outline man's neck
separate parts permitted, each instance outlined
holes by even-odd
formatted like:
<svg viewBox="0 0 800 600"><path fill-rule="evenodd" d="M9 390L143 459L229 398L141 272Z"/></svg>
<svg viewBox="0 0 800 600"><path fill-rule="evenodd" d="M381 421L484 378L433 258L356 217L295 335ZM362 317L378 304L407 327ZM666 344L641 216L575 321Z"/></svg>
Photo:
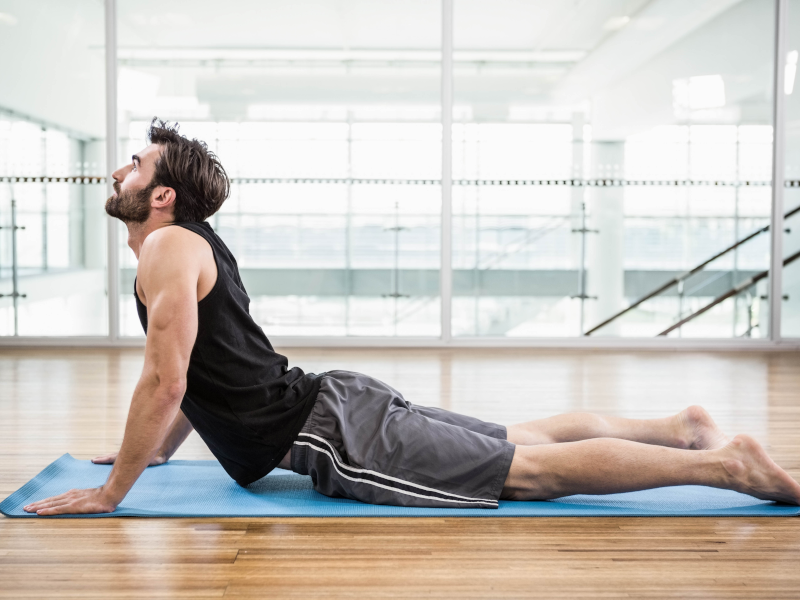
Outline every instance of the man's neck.
<svg viewBox="0 0 800 600"><path fill-rule="evenodd" d="M138 260L141 248L147 236L154 231L172 224L173 220L162 220L153 218L154 214L143 223L126 223L128 230L128 245L133 251Z"/></svg>

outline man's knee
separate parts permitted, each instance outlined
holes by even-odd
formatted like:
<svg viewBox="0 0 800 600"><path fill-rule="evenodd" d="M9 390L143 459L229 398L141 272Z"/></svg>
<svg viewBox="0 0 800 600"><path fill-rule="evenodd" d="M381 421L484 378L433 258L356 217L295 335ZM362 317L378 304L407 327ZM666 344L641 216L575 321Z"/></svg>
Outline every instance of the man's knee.
<svg viewBox="0 0 800 600"><path fill-rule="evenodd" d="M532 422L508 426L507 431L507 437L508 441L517 445L531 446L536 445L550 444L557 442L550 435L537 429Z"/></svg>

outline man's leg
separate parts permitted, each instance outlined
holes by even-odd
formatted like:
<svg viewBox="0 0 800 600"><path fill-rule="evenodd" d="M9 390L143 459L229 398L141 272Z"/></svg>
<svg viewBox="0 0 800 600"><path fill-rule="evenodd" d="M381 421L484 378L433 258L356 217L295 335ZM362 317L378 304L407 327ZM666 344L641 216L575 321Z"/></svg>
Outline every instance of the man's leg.
<svg viewBox="0 0 800 600"><path fill-rule="evenodd" d="M533 445L572 442L597 438L614 438L675 448L704 450L721 448L730 441L716 425L708 413L701 406L692 406L678 414L667 418L641 420L581 413L564 414L508 427L508 441L518 445Z"/></svg>
<svg viewBox="0 0 800 600"><path fill-rule="evenodd" d="M677 485L702 485L734 490L764 499L800 504L800 485L770 459L758 442L746 435L739 435L723 448L703 451L689 451L609 438L533 446L517 446L501 498L517 500L544 500L575 494L606 494Z"/></svg>

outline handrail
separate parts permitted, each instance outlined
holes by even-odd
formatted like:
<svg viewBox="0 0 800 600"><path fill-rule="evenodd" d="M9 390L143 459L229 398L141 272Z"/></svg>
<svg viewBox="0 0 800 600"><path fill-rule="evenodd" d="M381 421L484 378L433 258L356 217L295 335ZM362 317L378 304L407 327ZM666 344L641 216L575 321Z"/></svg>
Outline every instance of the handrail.
<svg viewBox="0 0 800 600"><path fill-rule="evenodd" d="M646 301L658 295L687 278L703 269L707 265L759 235L766 232L770 229L770 225L767 225L762 228L741 239L690 270L675 277L664 284L655 290L647 294L624 309L615 314L586 332L582 335L588 336L623 315L637 307ZM800 205L784 215L784 220L800 212Z"/></svg>
<svg viewBox="0 0 800 600"><path fill-rule="evenodd" d="M664 336L700 315L704 313L725 300L737 294L758 282L768 276L770 270L765 270L745 280L727 292L716 298L712 302L674 324L657 335L657 336ZM800 250L787 258L782 262L784 267L800 257Z"/></svg>
<svg viewBox="0 0 800 600"><path fill-rule="evenodd" d="M476 265L476 270L481 271L489 270L502 260L517 253L526 247L540 240L550 233L559 229L562 224L570 220L572 216L560 217L554 217L551 222L551 225L531 230L527 230L525 234L521 239L517 241L518 247L512 250L505 249L488 258L483 267Z"/></svg>

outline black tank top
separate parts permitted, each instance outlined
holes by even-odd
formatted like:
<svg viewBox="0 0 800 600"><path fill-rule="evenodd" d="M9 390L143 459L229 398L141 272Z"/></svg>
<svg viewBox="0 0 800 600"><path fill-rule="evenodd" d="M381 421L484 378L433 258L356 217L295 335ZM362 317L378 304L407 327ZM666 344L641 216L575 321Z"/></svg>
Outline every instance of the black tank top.
<svg viewBox="0 0 800 600"><path fill-rule="evenodd" d="M268 339L249 313L249 298L242 283L235 258L208 223L182 222L176 224L204 238L212 248L217 267L217 280L210 293L198 303L198 330L187 373L187 389L181 408L187 418L229 475L243 486L259 479L275 468L291 447L312 409L320 386L321 375L305 374L298 366L288 370L287 358L275 352ZM147 310L140 300L134 286L137 310L142 326L147 334Z"/></svg>

